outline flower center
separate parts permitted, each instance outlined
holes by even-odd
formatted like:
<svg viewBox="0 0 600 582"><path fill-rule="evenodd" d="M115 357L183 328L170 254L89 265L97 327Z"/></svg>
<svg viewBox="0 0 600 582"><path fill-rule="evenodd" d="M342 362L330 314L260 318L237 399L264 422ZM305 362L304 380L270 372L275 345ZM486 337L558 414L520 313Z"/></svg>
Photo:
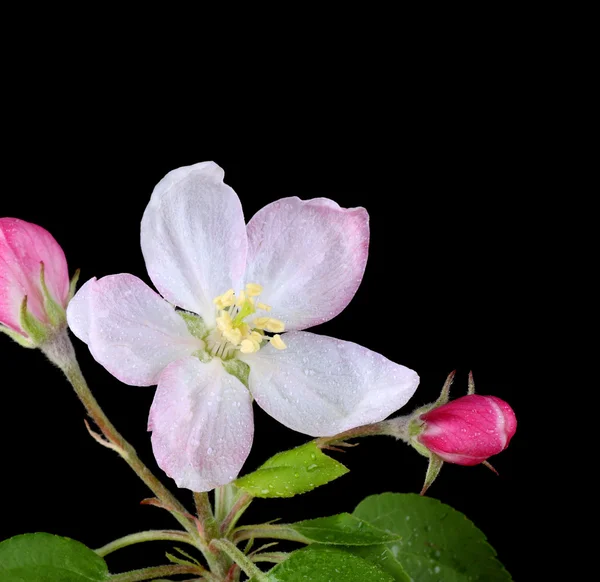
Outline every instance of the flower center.
<svg viewBox="0 0 600 582"><path fill-rule="evenodd" d="M268 316L254 317L251 321L247 320L259 311L270 312L272 307L258 301L263 286L253 283L248 283L245 287L236 297L233 288L213 300L218 312L216 320L217 327L207 336L207 346L210 353L223 359L227 359L234 356L237 350L246 354L256 352L261 348L263 342L269 342L277 349L283 350L287 347L279 334L285 330L284 322ZM266 331L275 334L271 336L266 335Z"/></svg>

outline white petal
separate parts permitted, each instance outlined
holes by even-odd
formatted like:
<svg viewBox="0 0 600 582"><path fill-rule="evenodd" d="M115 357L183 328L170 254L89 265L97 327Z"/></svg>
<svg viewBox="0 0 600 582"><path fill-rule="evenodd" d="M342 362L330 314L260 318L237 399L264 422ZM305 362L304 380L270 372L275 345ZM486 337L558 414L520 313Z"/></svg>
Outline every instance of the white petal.
<svg viewBox="0 0 600 582"><path fill-rule="evenodd" d="M68 315L70 325L76 335L87 342L94 358L116 377L125 383L140 386L156 384L163 369L171 362L191 354L204 346L203 342L190 334L184 321L169 304L137 277L127 274L119 274L86 283L73 300L74 304Z"/></svg>
<svg viewBox="0 0 600 582"><path fill-rule="evenodd" d="M369 233L368 214L364 208L343 209L332 200L321 198L305 201L293 197L279 200L264 207L251 220L248 225L249 248L246 281L260 284L265 289L259 300L274 307L271 316L284 321L287 330L300 330L322 323L332 318L343 310L355 294L363 275L368 255Z"/></svg>
<svg viewBox="0 0 600 582"><path fill-rule="evenodd" d="M69 303L67 309L67 320L70 328L74 335L87 344L89 343L89 332L91 324L90 309L90 301L92 288L95 284L97 280L94 276L80 287L80 288Z"/></svg>
<svg viewBox="0 0 600 582"><path fill-rule="evenodd" d="M225 371L217 358L206 364L195 358L187 358L169 365L161 376L150 413L149 428L152 432L153 451L160 467L182 487L198 492L207 491L228 483L235 479L248 455L252 444L253 432L252 400L249 392L239 380Z"/></svg>
<svg viewBox="0 0 600 582"><path fill-rule="evenodd" d="M299 432L313 436L330 436L357 426L380 421L406 404L418 387L419 377L415 372L357 344L306 332L290 332L283 336L288 349L278 350L267 344L259 352L242 357L250 366L249 385L253 396L264 410L284 425Z"/></svg>
<svg viewBox="0 0 600 582"><path fill-rule="evenodd" d="M215 311L213 299L231 288L239 289L245 268L247 249L247 237L241 204L235 192L223 182L223 170L211 161L173 170L163 178L155 188L142 220L141 233L141 245L149 275L156 287L167 300L178 306L201 315L209 326L214 324Z"/></svg>

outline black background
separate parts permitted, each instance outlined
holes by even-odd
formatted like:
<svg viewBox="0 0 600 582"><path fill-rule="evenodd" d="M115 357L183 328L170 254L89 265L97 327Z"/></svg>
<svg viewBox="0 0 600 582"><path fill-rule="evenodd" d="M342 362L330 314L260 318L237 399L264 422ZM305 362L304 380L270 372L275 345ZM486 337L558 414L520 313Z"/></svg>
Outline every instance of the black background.
<svg viewBox="0 0 600 582"><path fill-rule="evenodd" d="M131 272L149 283L139 245L139 222L154 185L171 169L211 158L225 169L225 180L239 194L247 220L263 205L284 196L329 197L346 207L365 206L372 217L370 255L364 279L353 301L338 317L312 331L359 343L419 372L422 384L404 412L436 398L448 372L458 370L452 396L466 394L468 370L473 370L478 393L496 395L512 404L520 425L508 450L491 460L501 477L482 467L445 466L428 494L465 513L485 533L509 571L519 580L527 568L521 556L535 530L530 488L535 414L531 357L533 292L541 249L535 233L535 185L539 170L534 143L540 136L538 103L525 67L511 70L497 53L468 63L442 61L434 73L381 73L364 67L338 82L335 93L321 90L328 73L309 84L291 76L259 96L256 79L238 81L237 94L219 97L227 91L214 80L194 90L158 65L147 91L131 93L132 80L125 74L53 70L41 55L34 72L14 73L17 80L32 74L38 93L14 88L6 124L1 215L18 217L45 226L65 249L71 272L81 267L81 281L118 272ZM151 494L118 456L94 443L83 426L83 409L60 373L39 354L0 337L0 356L4 372L1 423L4 515L0 523L0 538L31 531L46 531L75 538L94 548L133 531L177 526L168 513L138 503ZM427 461L402 443L379 437L362 440L360 446L338 457L352 473L309 494L289 500L257 500L244 517L247 523L279 517L291 521L352 510L365 496L385 491L419 492ZM84 344L74 339L80 363L91 387L109 417L154 471L172 485L154 463L145 422L155 389L124 386L93 360ZM256 437L244 471L252 470L274 453L309 440L279 425L255 406ZM121 550L107 559L112 572L164 562L160 543ZM187 97L185 104L160 103L166 86ZM190 506L191 494L181 490L178 496Z"/></svg>

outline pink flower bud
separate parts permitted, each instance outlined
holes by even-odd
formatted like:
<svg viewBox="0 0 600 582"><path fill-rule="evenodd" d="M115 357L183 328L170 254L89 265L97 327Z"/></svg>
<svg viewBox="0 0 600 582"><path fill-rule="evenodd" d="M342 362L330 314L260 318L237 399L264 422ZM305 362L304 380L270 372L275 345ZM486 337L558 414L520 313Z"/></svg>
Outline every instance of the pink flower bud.
<svg viewBox="0 0 600 582"><path fill-rule="evenodd" d="M426 424L423 432L417 437L419 442L446 462L469 466L481 463L491 456L499 453L507 447L516 430L517 422L514 412L507 403L497 397L470 394L433 409L419 417Z"/></svg>
<svg viewBox="0 0 600 582"><path fill-rule="evenodd" d="M52 323L53 314L48 312L57 308L64 311L68 302L70 285L67 263L63 250L49 232L37 225L16 218L0 218L0 323L24 336L28 335L21 325L21 308L24 298L27 297L27 311L45 326ZM42 262L44 274L42 279Z"/></svg>

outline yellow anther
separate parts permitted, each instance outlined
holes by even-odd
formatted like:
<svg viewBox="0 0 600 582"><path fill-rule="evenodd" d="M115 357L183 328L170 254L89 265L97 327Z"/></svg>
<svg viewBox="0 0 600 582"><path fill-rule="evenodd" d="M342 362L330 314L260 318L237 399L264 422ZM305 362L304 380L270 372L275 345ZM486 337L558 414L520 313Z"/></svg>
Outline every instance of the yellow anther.
<svg viewBox="0 0 600 582"><path fill-rule="evenodd" d="M272 307L269 305L259 302L256 306L258 309L269 312L271 311Z"/></svg>
<svg viewBox="0 0 600 582"><path fill-rule="evenodd" d="M255 318L253 322L253 326L258 329L266 329L269 322L271 318L267 317L257 317L259 318Z"/></svg>
<svg viewBox="0 0 600 582"><path fill-rule="evenodd" d="M241 353L253 353L257 351L258 351L259 347L254 342L249 339L246 339L241 342L240 349Z"/></svg>
<svg viewBox="0 0 600 582"><path fill-rule="evenodd" d="M268 318L267 325L263 328L270 332L277 333L283 332L285 329L285 324L281 321L277 319L273 318Z"/></svg>
<svg viewBox="0 0 600 582"><path fill-rule="evenodd" d="M243 353L252 353L256 352L260 349L261 343L265 338L264 338L263 334L256 331L252 331L240 344L240 348Z"/></svg>
<svg viewBox="0 0 600 582"><path fill-rule="evenodd" d="M222 311L221 316L216 318L216 322L218 329L222 332L229 331L232 327L232 322L231 318L227 312Z"/></svg>
<svg viewBox="0 0 600 582"><path fill-rule="evenodd" d="M213 300L218 309L223 309L232 305L235 303L235 294L233 289L229 289L225 294L215 297Z"/></svg>
<svg viewBox="0 0 600 582"><path fill-rule="evenodd" d="M245 289L246 289L246 293L249 297L253 297L258 296L262 293L263 289L261 285L254 283L247 283Z"/></svg>
<svg viewBox="0 0 600 582"><path fill-rule="evenodd" d="M282 339L280 335L277 334L270 338L270 342L276 349L281 350L286 349L286 345Z"/></svg>

